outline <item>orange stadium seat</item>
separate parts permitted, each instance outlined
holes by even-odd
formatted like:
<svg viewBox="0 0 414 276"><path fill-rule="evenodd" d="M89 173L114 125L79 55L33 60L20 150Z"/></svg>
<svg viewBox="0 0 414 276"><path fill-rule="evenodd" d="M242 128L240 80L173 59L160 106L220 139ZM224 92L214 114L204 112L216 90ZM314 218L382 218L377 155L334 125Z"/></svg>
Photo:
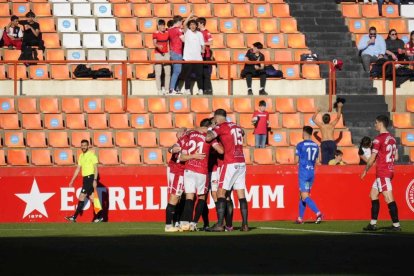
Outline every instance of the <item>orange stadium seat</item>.
<svg viewBox="0 0 414 276"><path fill-rule="evenodd" d="M152 97L148 98L148 110L153 113L164 113L169 111L168 108L166 101L166 99L162 97Z"/></svg>
<svg viewBox="0 0 414 276"><path fill-rule="evenodd" d="M292 147L279 147L277 148L276 149L275 157L276 159L276 163L284 165L289 164L294 164L295 162L295 149Z"/></svg>
<svg viewBox="0 0 414 276"><path fill-rule="evenodd" d="M56 113L60 112L59 103L58 98L54 97L41 97L39 100L40 112L43 113Z"/></svg>
<svg viewBox="0 0 414 276"><path fill-rule="evenodd" d="M222 18L221 20L220 18L220 31L224 33L239 33L237 19L233 18L225 18L227 19Z"/></svg>
<svg viewBox="0 0 414 276"><path fill-rule="evenodd" d="M69 142L68 133L65 131L59 131L55 132L49 132L48 137L49 146L55 148L65 148L69 147Z"/></svg>
<svg viewBox="0 0 414 276"><path fill-rule="evenodd" d="M157 147L158 145L157 141L156 132L152 131L143 131L137 133L137 142L138 146L145 147Z"/></svg>
<svg viewBox="0 0 414 276"><path fill-rule="evenodd" d="M142 34L144 35L143 40L144 44L144 48L151 49L155 48L155 46L153 40L153 34ZM152 59L154 58L149 58Z"/></svg>
<svg viewBox="0 0 414 276"><path fill-rule="evenodd" d="M244 18L240 19L240 31L243 33L259 33L258 28L258 23L256 18ZM249 44L248 46L250 46Z"/></svg>
<svg viewBox="0 0 414 276"><path fill-rule="evenodd" d="M129 129L130 127L127 113L122 113L116 114L116 113L114 114L110 114L109 117L109 126L110 128L119 129Z"/></svg>
<svg viewBox="0 0 414 276"><path fill-rule="evenodd" d="M246 49L233 49L232 52L232 60L235 61L244 61L245 59L246 53Z"/></svg>
<svg viewBox="0 0 414 276"><path fill-rule="evenodd" d="M282 117L282 126L286 128L300 128L302 127L300 117L300 113L294 113L292 114L283 114Z"/></svg>
<svg viewBox="0 0 414 276"><path fill-rule="evenodd" d="M148 17L152 17L152 11L151 4L147 3L142 3L138 4L134 4L133 7L133 14L138 18Z"/></svg>
<svg viewBox="0 0 414 276"><path fill-rule="evenodd" d="M279 31L278 25L276 19L272 18L265 18L267 19L262 18L260 19L259 20L259 30L263 33L278 33Z"/></svg>
<svg viewBox="0 0 414 276"><path fill-rule="evenodd" d="M270 145L272 146L283 147L288 146L286 131L273 131L273 133L269 134L268 140Z"/></svg>
<svg viewBox="0 0 414 276"><path fill-rule="evenodd" d="M0 97L0 114L7 113L13 113L17 112L15 110L14 98L10 97ZM1 121L0 124L1 126Z"/></svg>
<svg viewBox="0 0 414 276"><path fill-rule="evenodd" d="M218 19L216 18L210 18L207 20L206 27L209 31L210 33L215 34L219 33L218 26Z"/></svg>
<svg viewBox="0 0 414 276"><path fill-rule="evenodd" d="M118 64L117 64L113 66L113 71L115 80L116 79L122 79L123 72L122 69L122 65ZM127 65L127 69L126 70L127 74L127 78L128 80L132 79L132 69L131 65Z"/></svg>
<svg viewBox="0 0 414 276"><path fill-rule="evenodd" d="M5 49L3 51L3 59L6 60L18 60L19 57L21 53L20 51ZM10 64L9 68L14 66L12 66Z"/></svg>
<svg viewBox="0 0 414 276"><path fill-rule="evenodd" d="M224 41L224 35L222 34L212 34L213 42L212 49L219 49L226 48ZM220 58L219 54L216 52L219 50L215 50L213 53L214 58L218 57ZM227 51L229 50L224 50Z"/></svg>
<svg viewBox="0 0 414 276"><path fill-rule="evenodd" d="M272 4L272 15L275 17L280 18L287 17L291 17L290 14L290 12L289 5L285 3L281 3L279 4Z"/></svg>
<svg viewBox="0 0 414 276"><path fill-rule="evenodd" d="M81 141L83 140L87 140L91 145L91 136L89 131L75 131L71 133L71 146L74 147L80 147L81 145Z"/></svg>
<svg viewBox="0 0 414 276"><path fill-rule="evenodd" d="M253 16L256 17L272 17L272 10L269 4L253 4Z"/></svg>
<svg viewBox="0 0 414 276"><path fill-rule="evenodd" d="M58 33L42 33L42 39L44 40L44 44L46 48L46 49L57 48L61 48L59 37Z"/></svg>
<svg viewBox="0 0 414 276"><path fill-rule="evenodd" d="M242 34L227 34L227 46L230 48L246 48L245 40L244 39L244 35Z"/></svg>
<svg viewBox="0 0 414 276"><path fill-rule="evenodd" d="M9 165L18 166L24 166L29 165L28 160L28 158L26 150L22 149L15 150L13 149L9 149L7 155L7 162Z"/></svg>
<svg viewBox="0 0 414 276"><path fill-rule="evenodd" d="M47 129L62 129L64 128L63 119L63 114L61 113L54 114L50 113L48 113L44 115L44 128Z"/></svg>
<svg viewBox="0 0 414 276"><path fill-rule="evenodd" d="M381 34L382 33L387 33L388 31L387 25L385 20L379 19L370 19L367 24L368 24L369 27L373 26L376 27L377 31L377 33Z"/></svg>
<svg viewBox="0 0 414 276"><path fill-rule="evenodd" d="M174 98L170 98L169 104L169 108L171 112L178 113L188 113L189 111L188 98L186 97L172 97Z"/></svg>
<svg viewBox="0 0 414 276"><path fill-rule="evenodd" d="M410 148L409 156L410 162L414 162L414 148Z"/></svg>
<svg viewBox="0 0 414 276"><path fill-rule="evenodd" d="M172 117L172 113L163 113L161 114L153 114L153 126L156 128L173 128Z"/></svg>
<svg viewBox="0 0 414 276"><path fill-rule="evenodd" d="M313 113L316 111L315 102L314 98L297 98L297 109L299 112L306 113Z"/></svg>
<svg viewBox="0 0 414 276"><path fill-rule="evenodd" d="M229 3L225 3L227 4L214 4L213 9L214 16L218 17L219 18L229 18L233 16L232 13L232 5Z"/></svg>
<svg viewBox="0 0 414 276"><path fill-rule="evenodd" d="M129 55L130 60L134 60L138 61L145 60L143 61L148 60L148 54L147 50L143 49L131 49Z"/></svg>
<svg viewBox="0 0 414 276"><path fill-rule="evenodd" d="M396 128L412 128L411 115L410 113L394 113L392 117L393 125Z"/></svg>
<svg viewBox="0 0 414 276"><path fill-rule="evenodd" d="M362 13L362 17L369 18L378 18L379 16L378 10L378 6L376 5L362 5L361 7Z"/></svg>
<svg viewBox="0 0 414 276"><path fill-rule="evenodd" d="M41 27L41 31L44 33L52 33L56 32L56 28L54 18L52 17L40 17L36 19L38 20L37 21ZM35 14L37 15L36 11Z"/></svg>
<svg viewBox="0 0 414 276"><path fill-rule="evenodd" d="M153 8L154 16L157 17L163 18L167 17L167 18L172 16L172 12L171 7L169 3L165 4L153 4Z"/></svg>
<svg viewBox="0 0 414 276"><path fill-rule="evenodd" d="M338 146L343 147L349 146L353 146L351 132L349 131L336 131L334 134L334 138L337 143Z"/></svg>
<svg viewBox="0 0 414 276"><path fill-rule="evenodd" d="M225 110L229 113L233 111L231 103L231 99L226 97L213 97L212 100L212 106L213 110L219 109L220 108Z"/></svg>
<svg viewBox="0 0 414 276"><path fill-rule="evenodd" d="M6 163L4 150L0 150L0 166L4 166L8 165Z"/></svg>
<svg viewBox="0 0 414 276"><path fill-rule="evenodd" d="M25 142L23 134L23 132L17 131L7 131L9 132L4 132L4 145L7 147L25 147Z"/></svg>
<svg viewBox="0 0 414 276"><path fill-rule="evenodd" d="M41 131L31 131L26 133L26 145L31 148L47 148L46 140L46 136L45 132Z"/></svg>
<svg viewBox="0 0 414 276"><path fill-rule="evenodd" d="M184 114L175 114L175 127L180 128L194 128L194 118L193 113L186 113Z"/></svg>
<svg viewBox="0 0 414 276"><path fill-rule="evenodd" d="M408 98L406 101L406 110L409 112L414 112L414 98ZM2 102L0 98L0 103Z"/></svg>
<svg viewBox="0 0 414 276"><path fill-rule="evenodd" d="M104 107L105 112L110 113L122 113L124 112L123 107L123 99L118 97L105 97L104 99L104 103L105 109Z"/></svg>
<svg viewBox="0 0 414 276"><path fill-rule="evenodd" d="M252 47L252 46L255 42L259 42L263 44L264 45L266 45L265 40L265 36L262 34L255 34L249 33L251 34L245 34L246 43L247 47ZM266 55L267 52L268 54L268 50L263 48L261 52L265 55L265 60L270 60Z"/></svg>
<svg viewBox="0 0 414 276"><path fill-rule="evenodd" d="M351 165L358 165L360 161L360 159L358 153L358 148L350 147L346 147L340 149L343 153L343 161L348 164Z"/></svg>
<svg viewBox="0 0 414 276"><path fill-rule="evenodd" d="M245 135L243 139L245 144L245 145L253 147L255 146L255 137L253 133L254 132L250 130L246 130L248 131L245 131Z"/></svg>
<svg viewBox="0 0 414 276"><path fill-rule="evenodd" d="M288 34L288 47L293 48L306 48L305 37L303 34Z"/></svg>
<svg viewBox="0 0 414 276"><path fill-rule="evenodd" d="M4 17L10 17L10 10L9 3L0 3L0 16ZM9 18L7 18L7 21L10 21ZM6 26L5 24L4 26Z"/></svg>
<svg viewBox="0 0 414 276"><path fill-rule="evenodd" d="M19 81L19 79L25 80L28 79L26 70L26 66L24 65L17 65L17 70L16 77ZM9 65L8 68L8 76L10 79L14 79L15 77L14 70L14 66Z"/></svg>
<svg viewBox="0 0 414 276"><path fill-rule="evenodd" d="M280 31L284 33L297 33L297 23L296 19L292 18L280 18L279 23L280 21Z"/></svg>
<svg viewBox="0 0 414 276"><path fill-rule="evenodd" d="M177 138L176 136L177 132L175 131L161 131L160 133L159 131L160 142L160 146L163 147L169 147L176 143Z"/></svg>
<svg viewBox="0 0 414 276"><path fill-rule="evenodd" d="M150 64L140 64L135 66L135 76L137 79L144 80L149 80L148 75L149 74L154 72L154 66Z"/></svg>
<svg viewBox="0 0 414 276"><path fill-rule="evenodd" d="M84 112L91 113L101 113L103 112L102 99L100 98L84 98L83 101L83 108Z"/></svg>
<svg viewBox="0 0 414 276"><path fill-rule="evenodd" d="M147 110L145 102L145 98L137 97L128 97L127 102L127 112L132 113L147 113Z"/></svg>
<svg viewBox="0 0 414 276"><path fill-rule="evenodd" d="M250 113L246 113L248 114L239 114L239 125L244 129L253 129L254 127L254 125L252 123L252 114Z"/></svg>
<svg viewBox="0 0 414 276"><path fill-rule="evenodd" d="M95 114L89 114L88 117L88 127L91 129L107 129L108 127L107 118L105 113L97 113Z"/></svg>
<svg viewBox="0 0 414 276"><path fill-rule="evenodd" d="M212 111L211 106L210 108L209 98L205 97L191 97L190 100L191 110L192 112L201 113L207 113Z"/></svg>
<svg viewBox="0 0 414 276"><path fill-rule="evenodd" d="M51 153L49 149L32 149L31 152L31 162L33 165L40 166L49 166L53 165Z"/></svg>
<svg viewBox="0 0 414 276"><path fill-rule="evenodd" d="M0 128L7 129L20 129L18 114L0 114Z"/></svg>
<svg viewBox="0 0 414 276"><path fill-rule="evenodd" d="M43 129L42 122L40 114L22 114L22 128L25 129Z"/></svg>
<svg viewBox="0 0 414 276"><path fill-rule="evenodd" d="M32 3L32 9L34 13L35 13L37 17L45 17L52 16L51 9L51 4L49 3ZM42 26L42 30L43 32L45 31L43 28L44 25L40 25Z"/></svg>
<svg viewBox="0 0 414 276"><path fill-rule="evenodd" d="M21 3L13 3L12 6L12 14L20 17L24 17L26 13L30 11L30 3L25 3L19 2Z"/></svg>
<svg viewBox="0 0 414 276"><path fill-rule="evenodd" d="M382 10L383 16L390 18L396 18L400 17L398 11L398 6L396 5L383 5Z"/></svg>
<svg viewBox="0 0 414 276"><path fill-rule="evenodd" d="M281 67L283 74L283 75L285 78L286 79L300 79L299 72L299 65L282 65Z"/></svg>
<svg viewBox="0 0 414 276"><path fill-rule="evenodd" d="M119 31L125 33L133 33L137 32L137 25L136 18L118 18L118 23ZM126 36L125 39L126 41Z"/></svg>
<svg viewBox="0 0 414 276"><path fill-rule="evenodd" d="M63 65L59 65L53 64L51 66L50 64L51 77L52 79L63 80L67 80L71 79L68 66L64 64Z"/></svg>
<svg viewBox="0 0 414 276"><path fill-rule="evenodd" d="M253 150L254 162L254 163L262 165L266 165L275 164L275 163L273 159L273 152L272 148L256 148Z"/></svg>
<svg viewBox="0 0 414 276"><path fill-rule="evenodd" d="M361 16L360 5L358 4L343 4L341 5L342 11L342 13L344 17L356 18L360 18Z"/></svg>
<svg viewBox="0 0 414 276"><path fill-rule="evenodd" d="M226 61L230 60L230 50L226 49L224 50L215 50L214 53L215 60L220 61Z"/></svg>
<svg viewBox="0 0 414 276"><path fill-rule="evenodd" d="M202 120L207 118L211 118L212 117L212 113L195 113L195 125L198 126L199 126Z"/></svg>
<svg viewBox="0 0 414 276"><path fill-rule="evenodd" d="M21 97L17 99L18 111L22 113L36 113L38 112L37 107L37 103L36 98L31 98Z"/></svg>
<svg viewBox="0 0 414 276"><path fill-rule="evenodd" d="M60 166L63 165L73 165L74 163L73 151L70 149L54 149L53 152L53 159L55 164Z"/></svg>
<svg viewBox="0 0 414 276"><path fill-rule="evenodd" d="M132 128L141 129L151 128L150 120L149 118L149 114L131 114L131 120L130 120Z"/></svg>
<svg viewBox="0 0 414 276"><path fill-rule="evenodd" d="M144 33L154 33L157 29L157 23L155 18L140 18L139 21L139 30Z"/></svg>
<svg viewBox="0 0 414 276"><path fill-rule="evenodd" d="M119 147L136 147L135 134L133 131L120 131L115 133L115 145Z"/></svg>
<svg viewBox="0 0 414 276"><path fill-rule="evenodd" d="M296 109L294 105L294 101L293 98L289 98L276 98L276 112L283 113L296 113Z"/></svg>
<svg viewBox="0 0 414 276"><path fill-rule="evenodd" d="M391 19L389 20L388 29L387 28L386 32L391 29L395 29L399 34L405 33L409 33L408 26L407 28L407 23L405 19ZM411 29L410 31L412 31Z"/></svg>
<svg viewBox="0 0 414 276"><path fill-rule="evenodd" d="M251 6L252 5L243 3L241 4L233 4L233 11L234 17L241 18L245 18L243 17L249 18L252 16L251 7Z"/></svg>
<svg viewBox="0 0 414 276"><path fill-rule="evenodd" d="M118 153L117 149L100 149L98 153L98 155L99 163L103 165L117 165L119 164Z"/></svg>
<svg viewBox="0 0 414 276"><path fill-rule="evenodd" d="M0 66L0 80L4 80L8 79L6 77L5 65L3 64L2 64ZM0 53L0 57L1 59L1 55Z"/></svg>
<svg viewBox="0 0 414 276"><path fill-rule="evenodd" d="M86 129L85 122L85 117L83 113L81 114L66 114L66 127L69 129Z"/></svg>
<svg viewBox="0 0 414 276"><path fill-rule="evenodd" d="M196 5L193 5L193 12L196 16L200 17L204 17L207 18L212 17L212 9L210 4L208 3L200 3ZM211 19L207 19L207 23L209 20Z"/></svg>
<svg viewBox="0 0 414 276"><path fill-rule="evenodd" d="M125 165L135 165L142 164L140 150L135 148L125 148L121 149L121 163Z"/></svg>
<svg viewBox="0 0 414 276"><path fill-rule="evenodd" d="M269 127L273 129L281 128L280 124L279 123L279 115L276 113L270 113L269 116Z"/></svg>
<svg viewBox="0 0 414 276"><path fill-rule="evenodd" d="M113 147L113 139L112 132L108 131L98 131L93 133L93 145L99 147Z"/></svg>
<svg viewBox="0 0 414 276"><path fill-rule="evenodd" d="M113 4L113 13L115 17L131 17L132 13L130 4L128 3L120 3L116 4Z"/></svg>
<svg viewBox="0 0 414 276"><path fill-rule="evenodd" d="M237 65L231 65L230 68L230 77L228 71L228 66L226 65L218 65L218 71L220 80L221 79L239 79L239 77L237 71Z"/></svg>
<svg viewBox="0 0 414 276"><path fill-rule="evenodd" d="M304 64L302 67L302 77L306 79L311 79L316 80L321 79L320 74L320 68L318 64Z"/></svg>
<svg viewBox="0 0 414 276"><path fill-rule="evenodd" d="M183 3L186 1L181 1L180 3L174 4L173 5L173 14L175 15L179 15L185 18L189 16L191 12L191 7L192 5L187 3Z"/></svg>
<svg viewBox="0 0 414 276"><path fill-rule="evenodd" d="M244 147L243 150L244 155L245 159L245 163L248 164L248 165L253 164L251 157L251 153L250 148L248 148Z"/></svg>
<svg viewBox="0 0 414 276"><path fill-rule="evenodd" d="M143 152L143 161L145 164L154 165L160 165L164 163L163 158L163 153L161 149L157 148L153 148L149 149L144 149Z"/></svg>
<svg viewBox="0 0 414 276"><path fill-rule="evenodd" d="M80 99L75 97L65 97L61 99L61 102L62 112L67 113L82 113Z"/></svg>
<svg viewBox="0 0 414 276"><path fill-rule="evenodd" d="M254 106L253 106L251 97L238 97L233 99L234 110L235 112L244 113L252 113L254 110Z"/></svg>
<svg viewBox="0 0 414 276"><path fill-rule="evenodd" d="M303 141L302 135L302 131L290 131L289 134L289 141L291 146L295 146L302 141Z"/></svg>
<svg viewBox="0 0 414 276"><path fill-rule="evenodd" d="M48 70L48 66L44 64L45 65L33 65L29 67L29 75L30 79L38 80L42 80L49 79Z"/></svg>
<svg viewBox="0 0 414 276"><path fill-rule="evenodd" d="M348 19L348 26L351 33L360 33L365 34L367 31L367 25L364 19L359 18L357 19Z"/></svg>
<svg viewBox="0 0 414 276"><path fill-rule="evenodd" d="M125 33L124 36L124 46L128 48L143 48L143 43L142 34L140 33ZM131 57L130 59L132 59Z"/></svg>

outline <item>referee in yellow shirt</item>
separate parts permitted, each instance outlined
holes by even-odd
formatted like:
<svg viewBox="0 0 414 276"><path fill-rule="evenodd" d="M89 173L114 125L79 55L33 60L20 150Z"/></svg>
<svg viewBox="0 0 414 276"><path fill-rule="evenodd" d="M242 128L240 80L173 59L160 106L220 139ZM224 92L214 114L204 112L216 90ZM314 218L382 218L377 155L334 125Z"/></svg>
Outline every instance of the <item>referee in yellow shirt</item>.
<svg viewBox="0 0 414 276"><path fill-rule="evenodd" d="M93 191L97 188L98 166L98 159L94 152L88 151L89 147L89 143L88 140L81 140L81 148L82 152L78 159L78 165L70 182L68 186L72 187L74 181L78 175L80 170L82 171L83 183L81 192L79 196L79 201L75 212L73 216L65 217L68 221L72 222L76 222L77 217L84 207L86 197L88 197L93 204ZM104 219L98 213L98 218L93 222L100 222Z"/></svg>

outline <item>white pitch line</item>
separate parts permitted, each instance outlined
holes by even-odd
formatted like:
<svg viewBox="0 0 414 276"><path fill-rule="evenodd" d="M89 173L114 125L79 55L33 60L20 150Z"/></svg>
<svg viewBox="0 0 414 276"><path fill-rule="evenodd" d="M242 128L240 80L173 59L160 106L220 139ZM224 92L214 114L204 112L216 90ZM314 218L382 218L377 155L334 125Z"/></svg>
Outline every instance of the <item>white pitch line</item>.
<svg viewBox="0 0 414 276"><path fill-rule="evenodd" d="M287 231L306 232L316 233L335 234L339 234L358 235L369 235L378 236L382 236L385 234L366 232L367 233L348 232L334 231L320 230L300 229L288 228L268 227L258 227L258 229L265 230L278 230Z"/></svg>

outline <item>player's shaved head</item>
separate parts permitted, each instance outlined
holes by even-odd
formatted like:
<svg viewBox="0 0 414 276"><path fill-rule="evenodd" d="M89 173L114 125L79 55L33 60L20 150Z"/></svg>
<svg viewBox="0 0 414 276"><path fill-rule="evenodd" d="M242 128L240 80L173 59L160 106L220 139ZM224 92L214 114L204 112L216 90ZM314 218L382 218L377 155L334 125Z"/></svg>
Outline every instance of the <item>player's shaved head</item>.
<svg viewBox="0 0 414 276"><path fill-rule="evenodd" d="M313 128L310 126L304 126L303 128L303 132L309 135L312 135L313 131Z"/></svg>
<svg viewBox="0 0 414 276"><path fill-rule="evenodd" d="M324 123L325 124L331 123L330 122L331 119L330 114L327 113L323 115L322 120Z"/></svg>
<svg viewBox="0 0 414 276"><path fill-rule="evenodd" d="M215 118L216 116L220 116L225 118L227 117L227 113L226 110L222 109L217 109L214 113Z"/></svg>
<svg viewBox="0 0 414 276"><path fill-rule="evenodd" d="M376 117L376 121L379 123L383 123L382 124L384 128L388 128L390 121L388 116L384 115L380 115Z"/></svg>
<svg viewBox="0 0 414 276"><path fill-rule="evenodd" d="M200 127L210 127L212 123L210 118L207 118L203 119L200 123Z"/></svg>

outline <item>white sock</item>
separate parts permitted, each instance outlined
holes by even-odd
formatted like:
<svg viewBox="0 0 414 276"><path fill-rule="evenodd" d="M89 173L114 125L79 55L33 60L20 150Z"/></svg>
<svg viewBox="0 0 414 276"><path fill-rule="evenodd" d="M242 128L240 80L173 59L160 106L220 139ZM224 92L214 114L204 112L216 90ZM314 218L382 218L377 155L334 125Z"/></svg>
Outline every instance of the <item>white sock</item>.
<svg viewBox="0 0 414 276"><path fill-rule="evenodd" d="M371 220L370 223L372 225L376 225L377 224L377 220Z"/></svg>

